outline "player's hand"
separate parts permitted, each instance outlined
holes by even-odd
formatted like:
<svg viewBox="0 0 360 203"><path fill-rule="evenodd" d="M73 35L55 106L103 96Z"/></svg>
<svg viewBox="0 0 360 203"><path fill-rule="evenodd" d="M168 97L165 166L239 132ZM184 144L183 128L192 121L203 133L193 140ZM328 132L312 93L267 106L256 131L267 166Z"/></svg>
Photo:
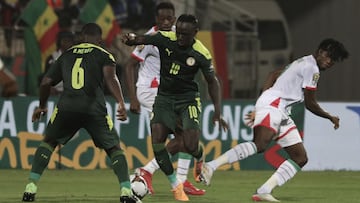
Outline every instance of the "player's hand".
<svg viewBox="0 0 360 203"><path fill-rule="evenodd" d="M131 101L130 104L130 110L131 112L136 114L140 114L141 110L140 104L138 100L136 99L135 99Z"/></svg>
<svg viewBox="0 0 360 203"><path fill-rule="evenodd" d="M254 125L255 115L255 111L252 111L246 114L244 119L245 123L248 127L252 127Z"/></svg>
<svg viewBox="0 0 360 203"><path fill-rule="evenodd" d="M340 120L338 116L331 116L330 120L332 120L330 121L334 124L334 128L335 130L339 128L339 122Z"/></svg>
<svg viewBox="0 0 360 203"><path fill-rule="evenodd" d="M32 117L32 122L34 122L40 120L40 117L46 114L48 110L46 106L45 108L36 107L34 110Z"/></svg>
<svg viewBox="0 0 360 203"><path fill-rule="evenodd" d="M127 34L122 34L121 37L121 41L125 44L129 45L129 41L134 40L136 36L134 33L125 33Z"/></svg>
<svg viewBox="0 0 360 203"><path fill-rule="evenodd" d="M224 130L226 133L229 128L229 126L227 122L221 117L219 118L221 119L218 119L214 118L213 122L214 126L219 125L219 130Z"/></svg>
<svg viewBox="0 0 360 203"><path fill-rule="evenodd" d="M124 104L120 104L119 102L116 116L118 120L124 121L127 120L127 116L126 109Z"/></svg>

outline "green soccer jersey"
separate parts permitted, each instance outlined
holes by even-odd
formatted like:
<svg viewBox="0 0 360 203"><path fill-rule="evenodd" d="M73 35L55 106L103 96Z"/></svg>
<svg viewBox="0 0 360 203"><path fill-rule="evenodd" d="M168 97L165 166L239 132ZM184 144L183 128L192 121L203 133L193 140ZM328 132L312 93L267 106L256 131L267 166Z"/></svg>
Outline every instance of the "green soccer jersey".
<svg viewBox="0 0 360 203"><path fill-rule="evenodd" d="M146 35L145 38L146 44L151 44L157 46L159 50L161 63L160 76L160 84L158 90L158 94L163 95L198 95L198 85L194 79L197 72L200 69L204 75L210 74L214 74L214 69L211 62L212 58L210 53L204 45L199 40L195 40L194 44L186 49L179 47L176 41L176 36L175 32L163 32L161 31L154 35Z"/></svg>
<svg viewBox="0 0 360 203"><path fill-rule="evenodd" d="M105 65L109 65L115 68L115 59L111 54L102 48L93 44L87 43L82 43L72 47L62 54L52 66L46 75L54 80L54 85L63 80L64 90L59 100L58 105L59 110L88 113L93 114L106 114L106 110L104 92L104 85L103 68Z"/></svg>

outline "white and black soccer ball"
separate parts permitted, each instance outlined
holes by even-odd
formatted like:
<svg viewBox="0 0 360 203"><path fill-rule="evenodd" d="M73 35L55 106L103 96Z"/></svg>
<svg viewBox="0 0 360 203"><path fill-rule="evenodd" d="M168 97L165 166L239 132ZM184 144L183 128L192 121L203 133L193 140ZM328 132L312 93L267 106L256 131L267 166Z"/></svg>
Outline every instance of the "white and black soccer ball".
<svg viewBox="0 0 360 203"><path fill-rule="evenodd" d="M143 177L135 175L130 175L131 187L133 194L139 198L139 199L143 199L148 193L149 192L148 189L146 182Z"/></svg>

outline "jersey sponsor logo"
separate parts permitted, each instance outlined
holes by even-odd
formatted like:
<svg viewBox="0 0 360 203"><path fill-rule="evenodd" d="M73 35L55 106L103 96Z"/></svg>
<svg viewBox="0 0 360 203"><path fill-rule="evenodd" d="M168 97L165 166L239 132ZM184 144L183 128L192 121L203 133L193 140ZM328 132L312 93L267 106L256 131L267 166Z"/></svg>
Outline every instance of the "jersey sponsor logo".
<svg viewBox="0 0 360 203"><path fill-rule="evenodd" d="M170 56L171 55L173 51L172 51L167 48L164 50L166 51L168 56Z"/></svg>
<svg viewBox="0 0 360 203"><path fill-rule="evenodd" d="M315 73L313 76L312 80L312 84L315 85L317 85L318 81L320 77L320 74L319 73Z"/></svg>
<svg viewBox="0 0 360 203"><path fill-rule="evenodd" d="M195 63L195 58L191 57L188 57L186 61L186 64L189 66L193 66Z"/></svg>

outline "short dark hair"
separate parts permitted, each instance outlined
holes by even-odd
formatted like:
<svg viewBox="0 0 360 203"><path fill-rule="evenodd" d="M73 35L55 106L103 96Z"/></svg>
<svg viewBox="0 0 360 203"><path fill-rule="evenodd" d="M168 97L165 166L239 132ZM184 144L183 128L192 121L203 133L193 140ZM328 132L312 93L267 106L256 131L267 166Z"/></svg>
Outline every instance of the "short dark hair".
<svg viewBox="0 0 360 203"><path fill-rule="evenodd" d="M331 38L326 38L328 39L324 39L320 44L318 48L319 51L320 49L328 52L329 57L334 61L339 62L337 61L342 61L350 56L349 55L348 51L345 48L343 44L336 40Z"/></svg>
<svg viewBox="0 0 360 203"><path fill-rule="evenodd" d="M198 28L198 20L194 15L188 14L184 14L180 15L177 21L180 22L185 22L193 24L194 27L197 28Z"/></svg>
<svg viewBox="0 0 360 203"><path fill-rule="evenodd" d="M101 36L102 34L102 30L100 26L95 23L88 23L84 25L81 31L82 36L83 35L94 36Z"/></svg>
<svg viewBox="0 0 360 203"><path fill-rule="evenodd" d="M57 35L57 39L56 43L57 47L59 47L61 43L61 41L65 39L74 40L75 38L75 34L73 32L69 31L60 31Z"/></svg>
<svg viewBox="0 0 360 203"><path fill-rule="evenodd" d="M170 2L163 2L159 3L156 7L156 15L158 15L159 11L159 10L164 9L169 9L175 12L175 8L173 4Z"/></svg>

